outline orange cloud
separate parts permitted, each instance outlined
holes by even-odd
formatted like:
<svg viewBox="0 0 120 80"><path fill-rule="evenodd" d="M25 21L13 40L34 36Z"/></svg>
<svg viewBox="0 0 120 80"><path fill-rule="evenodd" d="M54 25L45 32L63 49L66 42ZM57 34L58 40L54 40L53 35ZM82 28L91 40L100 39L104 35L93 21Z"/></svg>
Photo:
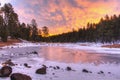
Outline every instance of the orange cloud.
<svg viewBox="0 0 120 80"><path fill-rule="evenodd" d="M20 20L29 23L33 17L34 18L37 20L39 27L40 28L44 26L48 26L50 30L50 34L55 34L64 33L72 30L73 28L77 30L78 29L86 25L88 22L93 23L98 23L101 17L103 17L107 14L110 15L117 14L118 16L120 9L119 10L120 1L118 0L20 0L23 1L25 3L21 3L23 5L18 6L17 5L15 9L18 14L19 14ZM19 2L20 5L20 1Z"/></svg>

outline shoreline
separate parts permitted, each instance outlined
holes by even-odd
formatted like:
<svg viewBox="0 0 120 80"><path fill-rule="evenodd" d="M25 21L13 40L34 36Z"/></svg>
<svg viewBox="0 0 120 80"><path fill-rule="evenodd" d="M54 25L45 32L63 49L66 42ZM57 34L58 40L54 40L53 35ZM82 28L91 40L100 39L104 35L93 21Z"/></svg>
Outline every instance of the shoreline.
<svg viewBox="0 0 120 80"><path fill-rule="evenodd" d="M12 45L16 43L20 43L21 41L17 39L10 39L6 42L4 42L0 41L0 47L8 46Z"/></svg>
<svg viewBox="0 0 120 80"><path fill-rule="evenodd" d="M112 44L110 45L104 45L100 47L112 48L120 48L120 44Z"/></svg>
<svg viewBox="0 0 120 80"><path fill-rule="evenodd" d="M57 62L48 60L46 61L43 57L39 57L35 54L33 53L34 51L38 52L39 50L39 48L29 48L28 50L28 47L34 47L39 46L41 45L40 44L32 43L21 43L23 44L15 45L11 46L4 49L2 49L1 56L4 57L8 56L12 57L12 62L18 65L12 66L13 70L13 73L20 72L18 73L23 73L31 77L32 79L33 80L77 80L82 78L82 80L104 80L119 80L120 78L119 76L120 72L119 73L120 68L120 64L116 64L106 63L98 65L94 65L93 63L84 63L86 64L80 63L79 64L69 63ZM42 65L46 65L47 69L47 73L43 75L34 73L36 70L42 67ZM65 47L67 45L67 48L71 47L70 46L75 49L73 46L75 45L66 44L48 44L47 43L45 44L40 46L53 46L55 47L58 46ZM0 78L0 80L10 80L9 76L8 78ZM31 68L27 68L24 64L28 64ZM71 70L67 70L66 68L68 67L72 69ZM84 72L83 69L85 69L89 72ZM14 57L13 56L17 57L18 58L13 58ZM10 53L11 53L11 55L7 55ZM104 73L99 73L102 71ZM23 57L20 56L24 55L23 56ZM59 69L56 68L59 67ZM30 54L32 55L27 55ZM1 63L3 62L2 60ZM89 45L88 47L90 47ZM2 66L1 64L0 66ZM53 52L54 54L54 51Z"/></svg>
<svg viewBox="0 0 120 80"><path fill-rule="evenodd" d="M99 44L99 47L108 48L120 48L120 43L113 44L107 43L104 44L100 43L92 43L86 42L88 43L80 43L80 46L87 46L96 45L96 48ZM8 46L15 45L13 44L24 42L24 39L23 41L18 39L9 39L7 40L9 41L5 42L0 41L0 47ZM43 42L33 42L36 43L40 44L41 43L45 43ZM26 39L25 42L27 42ZM31 43L33 43L32 41ZM60 44L62 44L61 42ZM48 42L48 44L49 44L49 43ZM78 42L78 44L79 44L79 43Z"/></svg>

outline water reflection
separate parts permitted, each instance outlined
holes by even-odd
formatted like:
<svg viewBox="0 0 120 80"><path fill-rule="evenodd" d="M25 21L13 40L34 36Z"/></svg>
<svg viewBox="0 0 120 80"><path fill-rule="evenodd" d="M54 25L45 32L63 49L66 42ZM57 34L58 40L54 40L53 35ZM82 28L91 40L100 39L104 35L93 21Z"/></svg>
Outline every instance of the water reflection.
<svg viewBox="0 0 120 80"><path fill-rule="evenodd" d="M120 62L120 58L119 57L114 55L114 56L107 54L99 54L95 52L94 53L90 53L86 51L80 50L74 49L76 50L60 47L41 47L40 51L39 49L39 54L40 56L45 58L45 60L50 60L62 62L73 63L80 63L78 62L85 63L93 63L98 64L102 63L106 63L110 62L108 63L114 63L112 62L118 63ZM116 58L117 57L119 58Z"/></svg>

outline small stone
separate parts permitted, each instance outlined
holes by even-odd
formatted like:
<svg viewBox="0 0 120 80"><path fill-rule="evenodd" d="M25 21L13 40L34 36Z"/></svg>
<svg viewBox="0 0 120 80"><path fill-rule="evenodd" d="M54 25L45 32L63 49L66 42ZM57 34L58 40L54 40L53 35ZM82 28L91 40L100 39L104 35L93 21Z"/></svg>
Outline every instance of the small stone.
<svg viewBox="0 0 120 80"><path fill-rule="evenodd" d="M86 69L83 69L82 72L88 73L90 72Z"/></svg>
<svg viewBox="0 0 120 80"><path fill-rule="evenodd" d="M58 66L55 67L58 69L60 69L60 67Z"/></svg>
<svg viewBox="0 0 120 80"><path fill-rule="evenodd" d="M98 72L98 74L105 74L103 73L105 72L102 71Z"/></svg>
<svg viewBox="0 0 120 80"><path fill-rule="evenodd" d="M31 52L34 54L38 54L38 52L34 51L35 52Z"/></svg>
<svg viewBox="0 0 120 80"><path fill-rule="evenodd" d="M26 63L24 63L24 66L27 67L29 65Z"/></svg>
<svg viewBox="0 0 120 80"><path fill-rule="evenodd" d="M55 75L55 73L52 73L52 75Z"/></svg>
<svg viewBox="0 0 120 80"><path fill-rule="evenodd" d="M108 72L108 74L111 74L111 72Z"/></svg>
<svg viewBox="0 0 120 80"><path fill-rule="evenodd" d="M105 72L101 71L99 72L103 74Z"/></svg>
<svg viewBox="0 0 120 80"><path fill-rule="evenodd" d="M58 68L54 67L52 68L55 70Z"/></svg>
<svg viewBox="0 0 120 80"><path fill-rule="evenodd" d="M66 67L67 72L68 71L71 71L72 70L71 67Z"/></svg>
<svg viewBox="0 0 120 80"><path fill-rule="evenodd" d="M28 68L30 68L32 67L27 65L29 64L25 63L24 63L24 66Z"/></svg>
<svg viewBox="0 0 120 80"><path fill-rule="evenodd" d="M49 66L49 68L52 68L52 66Z"/></svg>

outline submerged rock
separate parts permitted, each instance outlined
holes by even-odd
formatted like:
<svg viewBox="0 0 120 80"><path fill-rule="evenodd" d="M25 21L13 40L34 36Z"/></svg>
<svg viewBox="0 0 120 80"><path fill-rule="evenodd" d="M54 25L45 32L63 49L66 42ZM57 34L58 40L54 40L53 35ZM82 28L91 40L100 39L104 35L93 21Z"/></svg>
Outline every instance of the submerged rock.
<svg viewBox="0 0 120 80"><path fill-rule="evenodd" d="M32 80L31 77L25 74L17 73L13 73L10 77L11 80Z"/></svg>
<svg viewBox="0 0 120 80"><path fill-rule="evenodd" d="M9 76L12 72L12 68L8 66L4 66L6 67L2 67L0 71L0 77L9 77Z"/></svg>

